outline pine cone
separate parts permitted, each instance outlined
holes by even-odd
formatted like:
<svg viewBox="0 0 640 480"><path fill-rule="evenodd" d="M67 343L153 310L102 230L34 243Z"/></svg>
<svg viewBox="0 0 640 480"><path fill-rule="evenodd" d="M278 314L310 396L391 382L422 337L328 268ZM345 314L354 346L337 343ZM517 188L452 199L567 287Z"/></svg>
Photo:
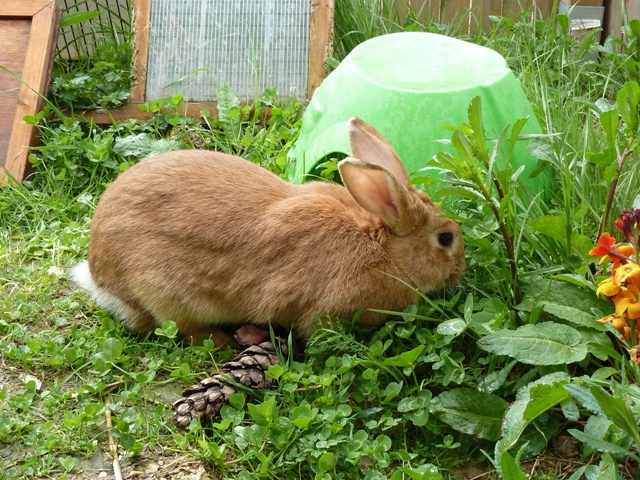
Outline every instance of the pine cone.
<svg viewBox="0 0 640 480"><path fill-rule="evenodd" d="M230 361L223 365L219 373L202 381L198 384L187 388L183 393L183 397L172 404L174 412L174 424L180 428L187 428L193 418L199 418L203 424L217 416L221 408L228 400L231 395L244 392L234 385L239 384L254 389L263 389L270 388L273 383L273 379L264 374L272 365L279 365L279 359L275 348L271 341L266 341L247 348ZM280 347L283 354L287 354L286 342L279 338Z"/></svg>

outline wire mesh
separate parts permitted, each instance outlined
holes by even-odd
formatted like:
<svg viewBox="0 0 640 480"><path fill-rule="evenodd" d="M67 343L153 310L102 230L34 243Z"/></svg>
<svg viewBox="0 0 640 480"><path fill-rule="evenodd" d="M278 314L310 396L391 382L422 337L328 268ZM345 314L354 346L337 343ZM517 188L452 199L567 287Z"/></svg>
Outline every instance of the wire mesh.
<svg viewBox="0 0 640 480"><path fill-rule="evenodd" d="M121 43L131 36L132 29L131 18L132 0L56 0L56 3L63 9L63 15L91 12L100 12L99 17L60 27L57 45L57 52L58 58L69 60L85 58L92 58L100 46L108 42L114 42Z"/></svg>
<svg viewBox="0 0 640 480"><path fill-rule="evenodd" d="M222 82L228 83L239 98L253 98L260 95L266 88L275 88L280 98L295 96L302 100L306 98L309 40L310 0L159 0L154 0L152 7L146 96L147 100L154 100L179 92L188 100L206 101L216 100L215 87Z"/></svg>

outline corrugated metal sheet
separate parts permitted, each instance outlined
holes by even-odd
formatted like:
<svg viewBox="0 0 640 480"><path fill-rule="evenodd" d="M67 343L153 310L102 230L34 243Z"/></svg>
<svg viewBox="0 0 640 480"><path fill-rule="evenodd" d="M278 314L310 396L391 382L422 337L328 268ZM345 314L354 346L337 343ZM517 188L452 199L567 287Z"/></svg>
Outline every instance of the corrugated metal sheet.
<svg viewBox="0 0 640 480"><path fill-rule="evenodd" d="M265 88L276 88L279 97L287 98L295 95L303 101L306 97L309 42L310 0L154 0L152 5L146 99L153 100L179 92L188 100L207 101L216 100L216 86L226 81L240 99L258 97Z"/></svg>

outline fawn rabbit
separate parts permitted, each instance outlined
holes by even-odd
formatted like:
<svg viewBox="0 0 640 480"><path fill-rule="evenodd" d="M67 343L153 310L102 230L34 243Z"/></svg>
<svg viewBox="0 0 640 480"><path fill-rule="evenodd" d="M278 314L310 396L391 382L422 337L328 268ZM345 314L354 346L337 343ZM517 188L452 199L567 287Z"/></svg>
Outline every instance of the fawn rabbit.
<svg viewBox="0 0 640 480"><path fill-rule="evenodd" d="M316 329L318 320L329 316L347 318L362 310L359 322L371 326L382 324L387 316L367 309L399 311L416 301L416 290L426 292L457 282L465 270L463 238L456 222L440 216L443 211L432 203L429 196L408 185L409 175L392 147L373 127L354 117L347 123L353 157L339 161L339 171L345 186L320 182L292 185L252 162L222 153L202 151L178 151L147 158L120 175L104 193L97 206L90 230L88 260L74 267L73 280L93 294L99 305L121 317L128 328L141 331L152 330L165 320L174 320L182 333L195 334L218 324L291 325L304 340Z"/></svg>

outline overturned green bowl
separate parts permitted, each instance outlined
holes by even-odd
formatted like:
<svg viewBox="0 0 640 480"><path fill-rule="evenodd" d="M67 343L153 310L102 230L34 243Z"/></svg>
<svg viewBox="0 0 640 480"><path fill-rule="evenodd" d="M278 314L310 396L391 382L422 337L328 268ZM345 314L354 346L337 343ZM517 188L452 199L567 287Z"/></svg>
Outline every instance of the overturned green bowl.
<svg viewBox="0 0 640 480"><path fill-rule="evenodd" d="M541 128L519 83L501 55L490 49L446 36L431 33L403 32L376 37L357 46L324 81L314 94L304 115L300 136L290 151L288 176L291 182L301 183L314 174L318 164L332 154L351 155L345 122L351 117L359 117L376 128L394 147L410 173L423 168L439 150L454 153L452 147L433 140L451 139L451 133L443 126L457 126L468 120L467 113L471 100L478 95L482 98L484 127L488 138L497 138L505 126L514 124L519 118L530 117L521 134L540 134ZM537 159L529 154L526 141L517 142L513 156L514 168L525 166L521 178L534 195L543 191L550 183L546 175L530 176L537 166Z"/></svg>

